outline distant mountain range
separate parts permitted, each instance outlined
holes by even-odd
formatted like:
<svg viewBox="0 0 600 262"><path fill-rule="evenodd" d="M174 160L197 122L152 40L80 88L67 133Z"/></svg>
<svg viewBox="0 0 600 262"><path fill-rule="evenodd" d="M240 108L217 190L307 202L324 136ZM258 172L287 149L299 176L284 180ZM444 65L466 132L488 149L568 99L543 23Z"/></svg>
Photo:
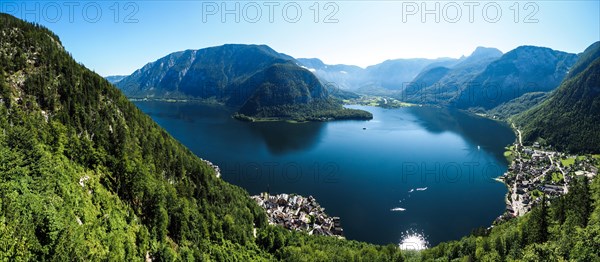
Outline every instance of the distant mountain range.
<svg viewBox="0 0 600 262"><path fill-rule="evenodd" d="M365 78L362 84L362 88L371 87L382 88L392 90L401 90L419 74L424 69L431 65L445 66L454 64L459 60L450 58L427 59L418 58L414 59L402 59L388 60L376 65L370 66L365 69Z"/></svg>
<svg viewBox="0 0 600 262"><path fill-rule="evenodd" d="M522 127L524 140L530 142L538 140L562 150L573 152L581 152L596 153L600 152L600 95L600 42L596 42L579 55L579 59L571 69L559 88L555 91L545 100L538 105L514 118L517 125Z"/></svg>
<svg viewBox="0 0 600 262"><path fill-rule="evenodd" d="M303 67L314 73L325 84L333 88L345 90L355 90L362 80L364 69L360 67L351 65L327 65L317 58L297 58L297 62Z"/></svg>
<svg viewBox="0 0 600 262"><path fill-rule="evenodd" d="M117 77L109 78L131 98L212 98L238 108L239 115L263 118L276 117L305 119L348 118L355 114L368 119L369 116L354 112L332 113L340 110L341 106L333 96L346 99L359 97L354 93L391 96L406 102L458 108L506 119L535 107L538 111L541 106L551 104L559 108L557 101L580 96L581 92L569 94L574 82L590 91L579 102L571 101L573 105L581 105L581 101L593 102L595 98L592 86L583 87L575 79L586 79L594 75L595 44L579 55L533 46L521 46L504 54L496 48L478 47L471 55L457 59L448 58L430 59L401 59L389 60L366 68L350 65L329 65L316 58L295 58L275 51L267 46L245 45L226 45L204 49L176 52L147 65L119 81ZM550 137L543 132L529 127L529 137ZM549 112L567 112L566 108L553 110L543 109ZM562 83L561 91L553 92ZM581 146L574 146L573 149L587 149ZM517 119L532 119L523 115ZM576 110L585 111L581 108L572 107Z"/></svg>
<svg viewBox="0 0 600 262"><path fill-rule="evenodd" d="M478 47L472 54L467 57L463 57L453 64L445 66L430 67L419 74L406 89L402 90L399 96L400 99L405 101L422 104L441 104L446 105L450 103L458 94L466 86L492 62L498 59L503 55L501 51L494 48Z"/></svg>
<svg viewBox="0 0 600 262"><path fill-rule="evenodd" d="M136 98L213 99L239 109L238 115L241 119L264 118L290 118L296 120L319 120L343 118L368 119L373 118L369 113L358 110L344 109L340 103L330 95L327 89L309 70L302 68L294 58L277 52L265 45L247 45L229 44L221 46L195 50L188 50L170 54L137 70L131 75L123 79L115 84L129 97Z"/></svg>
<svg viewBox="0 0 600 262"><path fill-rule="evenodd" d="M128 77L125 75L116 75L112 76L108 76L104 78L112 84L115 84L120 81L126 77Z"/></svg>
<svg viewBox="0 0 600 262"><path fill-rule="evenodd" d="M413 59L401 59L387 60L379 64L373 65L364 69L359 66L338 64L339 65L328 65L316 58L297 58L299 64L315 74L323 82L344 90L348 90L363 93L390 93L394 91L401 90L405 85L413 80L418 74L429 66L434 65L445 65L457 63L458 59L447 58L431 59L425 59L421 58Z"/></svg>
<svg viewBox="0 0 600 262"><path fill-rule="evenodd" d="M392 96L406 102L447 106L484 112L520 113L540 101L540 96L555 89L566 75L577 59L577 55L554 50L545 47L521 46L505 54L496 48L479 47L469 56L456 59L447 58L433 59L405 59L389 60L365 69L347 65L327 65L317 59L297 59L301 64L319 77L322 81L336 83L339 88L365 94ZM500 106L497 110L491 110Z"/></svg>

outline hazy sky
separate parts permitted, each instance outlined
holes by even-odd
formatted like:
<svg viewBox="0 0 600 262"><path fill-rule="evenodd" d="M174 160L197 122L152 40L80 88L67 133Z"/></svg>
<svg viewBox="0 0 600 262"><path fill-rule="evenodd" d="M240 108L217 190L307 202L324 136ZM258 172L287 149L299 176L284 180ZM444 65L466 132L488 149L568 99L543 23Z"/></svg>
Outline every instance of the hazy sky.
<svg viewBox="0 0 600 262"><path fill-rule="evenodd" d="M563 51L578 53L594 42L600 40L600 1L477 1L461 2L439 1L291 1L287 2L263 1L29 1L12 1L0 0L0 11L42 24L55 32L75 59L102 75L129 74L146 64L175 51L201 48L229 43L267 44L277 51L296 57L317 57L329 64L352 64L364 67L389 59L422 57L426 58L457 57L470 54L477 46L496 47L505 53L521 45L544 46Z"/></svg>

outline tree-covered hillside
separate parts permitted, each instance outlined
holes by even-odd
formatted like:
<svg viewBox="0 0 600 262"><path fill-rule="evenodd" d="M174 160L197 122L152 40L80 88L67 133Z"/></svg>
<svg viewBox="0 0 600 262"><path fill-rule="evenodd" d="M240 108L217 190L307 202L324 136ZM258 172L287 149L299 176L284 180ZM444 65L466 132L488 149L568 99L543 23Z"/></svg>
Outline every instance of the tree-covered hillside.
<svg viewBox="0 0 600 262"><path fill-rule="evenodd" d="M289 64L276 64L254 75L242 84L242 89L250 89L243 86L246 85L253 86L254 92L240 108L239 113L248 116L263 118L275 117L280 118L293 119L298 121L313 120L342 119L372 119L372 114L361 110L349 109L343 108L339 102L330 97L328 91L322 86L317 78L310 72L297 66Z"/></svg>
<svg viewBox="0 0 600 262"><path fill-rule="evenodd" d="M600 104L600 43L595 43L580 55L580 59L558 89L549 96L546 100L535 107L514 118L515 122L522 127L523 138L530 143L539 139L561 150L573 152L600 152Z"/></svg>
<svg viewBox="0 0 600 262"><path fill-rule="evenodd" d="M505 120L509 118L525 111L544 101L548 96L548 92L530 92L512 100L503 103L496 107L492 109L487 111L487 114L496 118Z"/></svg>
<svg viewBox="0 0 600 262"><path fill-rule="evenodd" d="M150 259L154 261L205 261L295 260L352 261L403 260L399 250L395 245L384 247L333 238L307 236L267 225L264 211L251 200L243 189L229 184L216 177L213 169L183 146L139 110L118 90L101 77L74 61L62 46L59 38L47 29L27 23L5 14L0 14L0 197L0 261L139 261Z"/></svg>

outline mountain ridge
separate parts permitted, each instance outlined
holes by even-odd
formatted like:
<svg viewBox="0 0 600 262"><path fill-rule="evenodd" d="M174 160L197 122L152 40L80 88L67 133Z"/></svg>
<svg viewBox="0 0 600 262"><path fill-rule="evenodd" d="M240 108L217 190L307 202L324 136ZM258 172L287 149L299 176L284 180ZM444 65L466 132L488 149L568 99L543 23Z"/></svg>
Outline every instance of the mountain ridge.
<svg viewBox="0 0 600 262"><path fill-rule="evenodd" d="M340 116L347 117L354 114L356 119L371 119L372 115L362 111L343 108L340 102L330 96L328 89L306 68L302 68L294 58L277 52L266 45L252 45L229 44L208 48L175 52L148 64L117 83L117 86L131 98L196 99L214 99L237 109L240 119L267 118L291 119L301 121L322 119L333 120ZM306 105L313 102L323 105L317 110L310 110ZM277 110L271 110L262 106L280 108ZM279 75L293 78L288 81ZM273 71L279 72L273 75Z"/></svg>
<svg viewBox="0 0 600 262"><path fill-rule="evenodd" d="M526 46L520 46L503 55L503 56L487 65L484 71L483 71L471 80L473 84L465 88L451 103L455 107L463 109L478 107L488 110L493 108L504 102L509 101L529 92L547 92L555 89L566 75L569 68L577 61L577 55L551 49L546 47Z"/></svg>
<svg viewBox="0 0 600 262"><path fill-rule="evenodd" d="M530 143L540 139L545 143L552 145L561 150L572 152L596 153L600 152L600 140L597 135L600 131L599 125L600 121L600 42L596 42L584 51L574 66L577 70L567 76L560 85L546 100L527 111L514 117L514 121L522 126L524 140Z"/></svg>

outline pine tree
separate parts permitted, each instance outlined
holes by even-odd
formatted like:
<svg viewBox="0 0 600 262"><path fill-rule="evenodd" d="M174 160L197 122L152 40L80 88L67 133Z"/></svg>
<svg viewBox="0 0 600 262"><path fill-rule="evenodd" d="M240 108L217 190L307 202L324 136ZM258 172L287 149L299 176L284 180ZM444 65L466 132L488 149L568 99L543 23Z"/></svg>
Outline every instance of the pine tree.
<svg viewBox="0 0 600 262"><path fill-rule="evenodd" d="M572 219L575 224L580 227L584 227L587 225L591 212L591 202L589 188L589 183L586 177L579 177L572 180L569 190L570 190L566 197L566 207L567 219Z"/></svg>
<svg viewBox="0 0 600 262"><path fill-rule="evenodd" d="M552 202L551 210L553 220L557 221L558 223L562 225L565 221L566 217L565 202L565 197L561 197L556 199Z"/></svg>
<svg viewBox="0 0 600 262"><path fill-rule="evenodd" d="M541 203L532 210L527 223L526 222L525 235L527 244L538 243L542 243L548 241L548 223L546 201L545 193L542 197Z"/></svg>

